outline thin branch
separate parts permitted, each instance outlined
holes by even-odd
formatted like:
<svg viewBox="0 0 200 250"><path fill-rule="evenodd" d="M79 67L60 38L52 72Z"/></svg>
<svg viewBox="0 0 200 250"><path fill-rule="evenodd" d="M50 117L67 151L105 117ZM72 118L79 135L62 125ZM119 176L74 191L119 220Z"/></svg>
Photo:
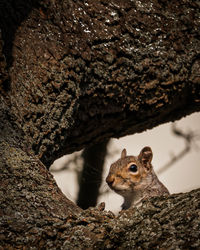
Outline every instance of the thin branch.
<svg viewBox="0 0 200 250"><path fill-rule="evenodd" d="M78 165L78 161L82 158L81 157L80 153L76 153L78 154L73 154L75 155L71 158L67 160L66 161L62 166L58 168L57 167L56 168L54 164L52 165L50 171L53 173L59 172L67 170L74 171L74 167L73 169L69 167L72 163L75 167L76 166Z"/></svg>
<svg viewBox="0 0 200 250"><path fill-rule="evenodd" d="M199 139L199 135L198 135L193 131L184 132L178 128L177 128L175 123L173 124L172 125L172 130L173 134L182 138L185 140L185 145L184 149L180 151L177 155L173 156L169 162L159 169L157 173L160 174L161 174L171 167L174 164L183 157L190 152L190 151L192 147L193 142L194 144L195 139Z"/></svg>

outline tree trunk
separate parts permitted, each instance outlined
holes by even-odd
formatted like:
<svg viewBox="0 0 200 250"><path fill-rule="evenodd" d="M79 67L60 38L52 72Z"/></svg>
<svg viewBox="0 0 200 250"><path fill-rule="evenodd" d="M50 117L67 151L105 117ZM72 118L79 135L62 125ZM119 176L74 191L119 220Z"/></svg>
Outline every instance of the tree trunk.
<svg viewBox="0 0 200 250"><path fill-rule="evenodd" d="M78 194L77 205L82 208L85 209L92 206L92 207L96 206L97 202L97 199L99 195L99 189L101 185L102 181L103 168L104 166L105 159L107 152L107 148L109 140L97 144L84 149L82 155L84 162L79 185L79 190Z"/></svg>
<svg viewBox="0 0 200 250"><path fill-rule="evenodd" d="M0 160L0 242L2 249L19 248L75 249L116 248L185 248L196 249L200 247L199 236L199 190L184 194L175 195L168 198L155 198L136 211L130 209L116 218L109 212L104 212L99 209L90 209L83 211L65 197L61 192L47 169L54 160L62 155L105 140L111 137L119 137L148 129L165 122L175 120L200 109L199 48L199 1L123 0L100 1L94 0L83 1L79 0L36 0L32 1L18 0L0 0L0 7Z"/></svg>

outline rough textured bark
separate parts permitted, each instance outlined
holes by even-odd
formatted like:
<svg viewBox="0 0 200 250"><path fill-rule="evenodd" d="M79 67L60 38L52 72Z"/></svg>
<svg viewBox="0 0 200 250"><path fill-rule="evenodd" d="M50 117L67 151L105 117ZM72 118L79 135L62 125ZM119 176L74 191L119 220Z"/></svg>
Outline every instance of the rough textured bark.
<svg viewBox="0 0 200 250"><path fill-rule="evenodd" d="M128 134L142 131L167 121L174 120L199 109L199 8L198 1L164 1L149 0L141 1L120 0L104 1L32 1L8 1L2 0L1 13L2 38L4 39L4 48L3 52L8 62L8 81L4 82L3 86L11 90L5 93L12 113L16 115L16 122L23 130L26 136L26 141L32 137L31 146L42 162L49 165L57 158L65 153L69 153L112 136L119 137Z"/></svg>
<svg viewBox="0 0 200 250"><path fill-rule="evenodd" d="M28 248L36 245L38 247L47 246L45 239L49 237L52 238L55 236L55 230L62 230L60 226L66 218L81 211L78 207L65 197L57 186L51 174L40 161L31 151L23 139L24 134L19 130L13 122L13 117L9 116L1 106L0 111L1 122L0 125L0 249L12 249L17 247L21 249L25 246Z"/></svg>
<svg viewBox="0 0 200 250"><path fill-rule="evenodd" d="M123 0L100 1L46 0L36 1L10 0L0 0L0 7L0 135L0 239L2 248L62 248L66 249L79 248L140 248L200 248L199 237L199 190L184 194L175 195L168 198L158 198L146 203L139 211L128 210L116 219L111 213L95 209L82 210L72 203L60 192L47 168L59 156L104 140L110 137L116 137L142 131L168 121L177 119L192 112L200 110L199 71L200 66L199 59L199 1Z"/></svg>

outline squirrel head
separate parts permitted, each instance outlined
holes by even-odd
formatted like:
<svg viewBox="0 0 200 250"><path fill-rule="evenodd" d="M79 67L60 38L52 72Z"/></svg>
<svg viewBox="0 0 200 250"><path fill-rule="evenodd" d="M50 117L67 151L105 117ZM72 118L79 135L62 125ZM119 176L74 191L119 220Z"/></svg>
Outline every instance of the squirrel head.
<svg viewBox="0 0 200 250"><path fill-rule="evenodd" d="M126 149L123 149L121 153L121 158L112 164L110 168L109 173L106 179L106 181L110 188L114 190L117 193L125 197L131 194L136 190L140 190L149 184L149 180L153 169L151 163L153 155L152 151L150 147L144 147L138 156L127 156L127 154Z"/></svg>

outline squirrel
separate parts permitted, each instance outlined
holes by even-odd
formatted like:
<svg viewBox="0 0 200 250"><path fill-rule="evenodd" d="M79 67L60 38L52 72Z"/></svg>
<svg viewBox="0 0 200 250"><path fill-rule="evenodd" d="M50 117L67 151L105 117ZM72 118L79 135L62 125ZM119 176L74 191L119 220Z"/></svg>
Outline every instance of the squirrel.
<svg viewBox="0 0 200 250"><path fill-rule="evenodd" d="M150 147L144 147L138 156L127 156L126 148L121 151L121 158L114 162L110 167L109 173L106 179L106 181L110 188L120 195L124 197L124 202L122 205L122 210L128 209L130 207L138 207L142 204L142 200L155 196L169 195L169 191L159 180L154 171L151 163L153 155L152 151Z"/></svg>

